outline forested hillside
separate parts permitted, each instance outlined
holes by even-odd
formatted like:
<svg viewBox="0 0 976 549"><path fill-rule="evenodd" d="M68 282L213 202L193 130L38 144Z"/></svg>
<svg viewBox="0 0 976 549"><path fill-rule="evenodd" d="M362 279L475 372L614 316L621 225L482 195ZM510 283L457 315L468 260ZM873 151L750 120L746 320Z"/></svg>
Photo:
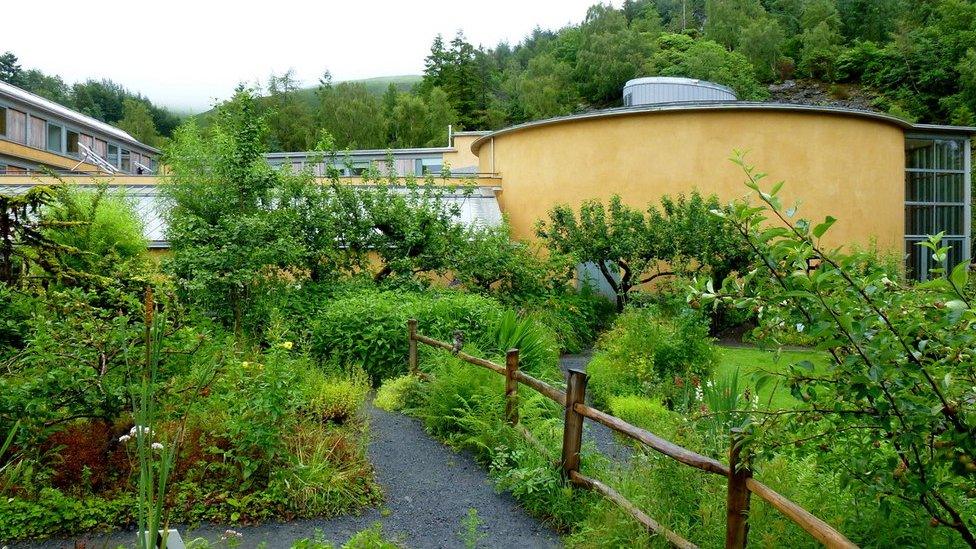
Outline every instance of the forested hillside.
<svg viewBox="0 0 976 549"><path fill-rule="evenodd" d="M385 94L372 93L363 83L334 83L326 76L309 102L307 90L299 90L290 75L271 76L265 106L272 111L270 147L280 150L301 150L314 144L321 129L331 132L340 147L373 148L437 145L445 142L447 124L464 129L493 129L526 121L619 105L623 83L636 76L681 76L711 80L734 88L741 99L837 104L888 112L912 121L969 125L976 121L976 0L627 0L619 9L603 4L591 6L581 23L556 30L537 29L516 45L474 46L459 31L452 40L437 36L425 61L424 79L410 91L389 88Z"/></svg>
<svg viewBox="0 0 976 549"><path fill-rule="evenodd" d="M451 40L436 35L424 64L424 77L392 77L335 83L327 72L315 88L303 88L291 72L269 76L258 104L269 125L266 145L272 150L303 150L312 147L326 130L340 148L372 148L434 146L446 144L448 124L458 129L495 129L520 122L619 105L623 83L637 76L682 76L709 80L734 87L740 99L830 104L887 112L912 121L976 125L976 0L627 0L618 8L598 3L587 10L580 23L555 30L536 29L516 45L474 46L460 30ZM179 123L178 117L110 81L89 81L68 86L58 77L19 68L13 54L0 57L0 78L121 127L147 143L157 143ZM210 117L205 113L197 118L206 127Z"/></svg>
<svg viewBox="0 0 976 549"><path fill-rule="evenodd" d="M181 117L167 109L153 104L150 100L140 94L131 92L119 84L109 80L89 80L68 85L59 75L49 75L37 69L26 69L21 66L16 55L10 51L0 55L0 80L9 83L85 114L123 129L142 142L154 146L161 146L164 141L181 122Z"/></svg>

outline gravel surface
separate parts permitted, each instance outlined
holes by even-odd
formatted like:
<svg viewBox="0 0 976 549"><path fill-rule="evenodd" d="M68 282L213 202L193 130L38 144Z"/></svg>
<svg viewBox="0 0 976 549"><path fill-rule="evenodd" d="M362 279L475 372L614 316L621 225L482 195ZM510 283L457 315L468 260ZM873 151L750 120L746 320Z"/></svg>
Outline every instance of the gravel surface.
<svg viewBox="0 0 976 549"><path fill-rule="evenodd" d="M382 523L384 534L397 539L410 548L441 548L465 546L459 533L470 508L475 508L482 523L481 532L484 536L477 546L484 548L548 548L562 546L558 535L525 512L510 495L496 493L484 470L469 455L456 453L430 437L417 420L400 414L391 414L369 405L367 409L371 426L369 456L376 469L377 480L385 489L387 500L381 507L366 510L362 515L267 524L249 527L234 527L244 536L239 547L250 548L266 541L268 549L288 548L294 540L314 537L317 532L334 543L343 543L354 534L378 522ZM130 545L134 542L134 532L11 546L41 548L70 547L113 548L121 544ZM225 530L225 526L205 525L195 530L179 529L184 540L203 537L216 542Z"/></svg>
<svg viewBox="0 0 976 549"><path fill-rule="evenodd" d="M392 414L367 405L372 434L368 454L375 467L378 482L385 488L387 502L378 508L367 509L360 515L235 527L244 536L239 547L250 548L265 542L267 549L289 548L294 540L314 537L318 533L327 540L340 544L356 533L380 521L386 535L398 539L408 547L423 548L465 547L459 532L469 509L475 508L482 523L481 532L484 536L478 546L485 548L545 548L562 546L558 535L522 510L510 495L496 493L484 470L467 454L457 453L429 437L418 420L399 414ZM114 534L28 544L12 544L11 548L51 549L64 547L115 548L121 545L132 545L134 532L123 532ZM592 442L600 453L619 461L628 461L632 450L615 440L612 430L588 420L584 428L584 439ZM227 527L218 525L203 525L196 529L179 528L184 541L202 536L216 543ZM592 352L576 355L564 355L559 363L564 373L572 368L584 370L592 357Z"/></svg>
<svg viewBox="0 0 976 549"><path fill-rule="evenodd" d="M600 453L618 462L625 462L629 460L632 454L632 449L626 445L617 441L612 430L603 425L590 420L584 420L584 445L588 440L592 442ZM586 367L592 358L592 350L576 355L563 355L560 360L560 366L563 371L564 375L571 369L586 371Z"/></svg>

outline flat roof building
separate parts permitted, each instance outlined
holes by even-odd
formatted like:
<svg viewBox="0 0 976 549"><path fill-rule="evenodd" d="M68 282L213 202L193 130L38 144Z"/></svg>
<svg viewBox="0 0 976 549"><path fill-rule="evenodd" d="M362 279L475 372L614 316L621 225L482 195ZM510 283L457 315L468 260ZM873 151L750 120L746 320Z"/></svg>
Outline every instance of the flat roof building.
<svg viewBox="0 0 976 549"><path fill-rule="evenodd" d="M928 235L945 232L945 242L953 247L951 261L971 258L971 138L976 128L913 124L885 114L840 108L736 101L728 88L690 79L652 78L632 80L624 89L624 102L630 106L531 122L492 132L456 132L445 147L390 150L347 151L332 163L346 182L355 183L367 168L384 173L390 163L400 177L449 173L453 181L472 181L478 190L461 204L465 223L499 224L504 213L516 239L535 239L534 226L556 203L577 206L587 199L605 199L615 193L632 206L643 207L667 194L689 193L693 189L728 201L748 194L741 169L728 160L736 150L746 151L748 160L775 181L787 181L780 194L784 201L801 201L801 215L815 220L831 215L838 219L827 237L830 245L871 245L904 256L907 274L924 279L932 265L928 251L916 244ZM27 108L0 92L0 108L6 108L7 127L0 137L0 164L13 146L23 156L46 154L79 162L66 131L101 151L99 140L150 159L155 152L102 123L85 125L55 108L24 116L38 127L31 145L22 143L25 130L11 130L11 110ZM115 176L112 185L131 189L156 246L166 247L154 189L164 178ZM302 170L316 156L305 151L266 154L270 164ZM10 168L0 180L0 189L33 184L21 174L12 178ZM319 158L312 172L325 176L327 162ZM36 135L52 139L51 150Z"/></svg>
<svg viewBox="0 0 976 549"><path fill-rule="evenodd" d="M4 82L0 82L0 174L27 174L47 169L60 173L150 174L155 171L159 150L142 143L120 129Z"/></svg>

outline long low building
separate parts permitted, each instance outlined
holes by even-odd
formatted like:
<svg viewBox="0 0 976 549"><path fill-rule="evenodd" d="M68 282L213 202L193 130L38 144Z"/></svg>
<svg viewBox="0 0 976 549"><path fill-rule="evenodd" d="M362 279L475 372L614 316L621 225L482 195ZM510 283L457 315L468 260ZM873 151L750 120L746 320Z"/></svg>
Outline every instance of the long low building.
<svg viewBox="0 0 976 549"><path fill-rule="evenodd" d="M714 84L679 78L649 78L630 81L624 90L624 107L532 122L492 132L460 132L452 134L447 147L346 152L338 166L344 180L354 184L368 167L385 171L389 165L401 176L447 173L472 179L479 190L465 207L467 223L498 223L504 213L516 238L534 239L534 226L556 204L578 205L588 199L605 199L616 193L632 206L643 207L667 194L687 193L694 189L729 200L748 194L742 169L729 160L735 151L746 151L748 162L769 175L769 183L784 180L783 200L800 202L801 215L816 219L830 215L839 219L826 238L831 245L877 245L881 250L904 254L908 275L924 279L933 264L927 251L916 244L928 235L945 232L945 241L953 247L952 262L971 258L971 140L976 128L914 124L880 113L837 108L737 101L732 90ZM327 167L308 152L267 154L270 164L302 169L312 162L315 173L324 174ZM148 197L165 178L145 174L114 178L137 197ZM166 246L156 204L147 198L141 202L152 242ZM88 181L106 170L97 159L74 168L72 181ZM0 175L0 190L31 184L26 174ZM155 151L118 138L120 142L151 162ZM66 147L59 152L28 146L35 155L42 152L74 160ZM10 129L10 101L0 92L0 108L7 107L7 135ZM0 131L0 154L9 154L8 138Z"/></svg>

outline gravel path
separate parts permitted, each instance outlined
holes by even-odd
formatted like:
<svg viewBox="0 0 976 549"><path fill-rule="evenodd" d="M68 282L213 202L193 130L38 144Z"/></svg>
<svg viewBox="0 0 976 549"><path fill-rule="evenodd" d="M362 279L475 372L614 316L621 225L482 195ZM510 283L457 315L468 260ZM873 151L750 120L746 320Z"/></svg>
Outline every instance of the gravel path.
<svg viewBox="0 0 976 549"><path fill-rule="evenodd" d="M599 452L615 461L622 462L628 461L632 455L632 449L626 445L620 443L615 439L613 431L605 426L594 421L586 420L584 424L584 441L591 440ZM592 350L576 355L563 355L560 359L560 366L565 376L570 368L584 371L592 358Z"/></svg>
<svg viewBox="0 0 976 549"><path fill-rule="evenodd" d="M418 420L399 414L391 414L368 405L371 433L369 456L376 469L377 480L385 489L388 501L379 508L367 510L361 515L234 528L244 535L240 547L251 548L265 541L267 549L288 548L294 540L314 537L318 531L327 540L341 544L354 534L378 522L382 523L384 534L399 539L410 548L441 548L465 546L459 533L470 508L475 508L482 523L481 531L484 536L477 547L486 548L548 548L562 546L557 534L527 514L510 495L496 493L484 470L469 455L456 453L430 437ZM130 545L134 540L133 532L79 539L88 548L114 548L121 544ZM226 527L203 526L195 530L179 529L184 540L202 537L217 541ZM39 548L78 547L76 540L60 540L23 546Z"/></svg>

